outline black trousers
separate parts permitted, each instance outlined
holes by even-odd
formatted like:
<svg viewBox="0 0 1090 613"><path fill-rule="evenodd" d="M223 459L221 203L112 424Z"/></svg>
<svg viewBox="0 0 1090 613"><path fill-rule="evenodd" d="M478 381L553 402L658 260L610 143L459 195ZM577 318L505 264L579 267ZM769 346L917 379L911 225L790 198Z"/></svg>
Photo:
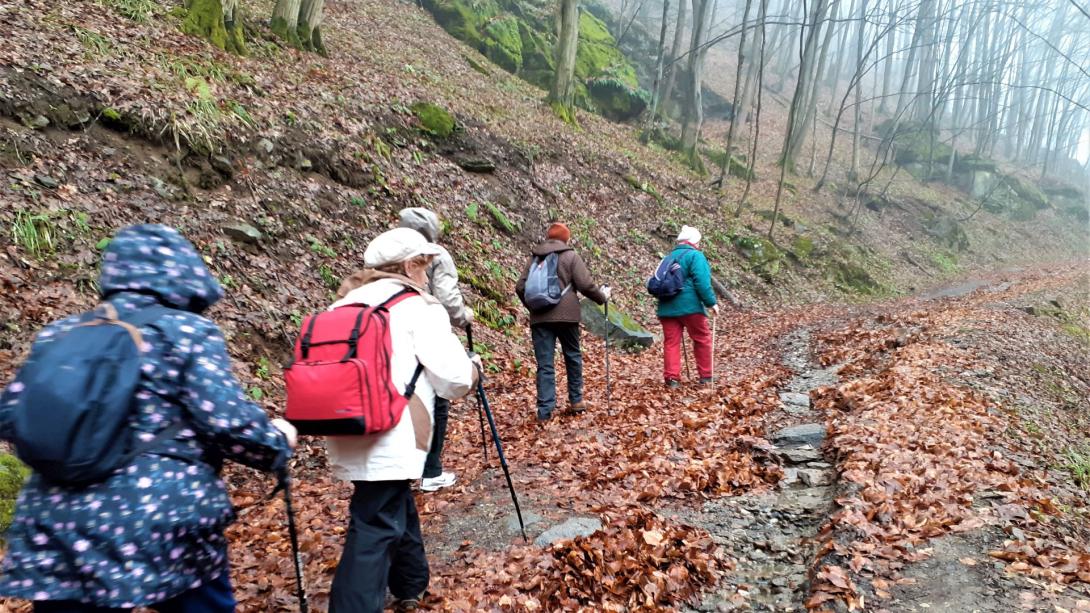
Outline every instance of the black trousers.
<svg viewBox="0 0 1090 613"><path fill-rule="evenodd" d="M429 582L429 569L422 540L419 520L409 481L357 481L350 505L350 523L343 552L332 583L329 613L381 613L384 609L387 587L396 599L416 598L424 592Z"/></svg>
<svg viewBox="0 0 1090 613"><path fill-rule="evenodd" d="M556 408L555 359L556 344L559 339L563 354L568 384L568 398L571 405L583 401L583 366L580 345L580 323L543 323L531 326L531 336L537 364L536 386L537 392L537 413L539 419L547 419Z"/></svg>
<svg viewBox="0 0 1090 613"><path fill-rule="evenodd" d="M440 476L443 471L441 457L445 441L450 407L450 401L436 395L434 403L434 430L430 449L426 459L422 478L432 478Z"/></svg>

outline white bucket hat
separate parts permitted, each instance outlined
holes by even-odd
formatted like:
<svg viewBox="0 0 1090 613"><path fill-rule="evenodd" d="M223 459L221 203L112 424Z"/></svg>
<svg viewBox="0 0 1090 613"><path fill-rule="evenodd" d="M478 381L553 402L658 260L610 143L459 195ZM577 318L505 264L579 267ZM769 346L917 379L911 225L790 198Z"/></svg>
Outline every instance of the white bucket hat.
<svg viewBox="0 0 1090 613"><path fill-rule="evenodd" d="M385 232L373 239L366 249L364 256L364 265L368 268L374 268L406 261L418 256L425 255L437 256L441 253L439 246L427 241L421 233L415 230L407 228L397 228Z"/></svg>
<svg viewBox="0 0 1090 613"><path fill-rule="evenodd" d="M702 237L702 236L699 230L691 226L683 225L683 226L676 239L678 243L687 242L695 245L699 243Z"/></svg>

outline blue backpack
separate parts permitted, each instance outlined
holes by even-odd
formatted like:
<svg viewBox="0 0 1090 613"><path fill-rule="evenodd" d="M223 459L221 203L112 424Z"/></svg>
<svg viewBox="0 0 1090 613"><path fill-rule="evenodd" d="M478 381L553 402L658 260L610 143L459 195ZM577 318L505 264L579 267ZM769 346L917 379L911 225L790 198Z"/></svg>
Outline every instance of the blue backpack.
<svg viewBox="0 0 1090 613"><path fill-rule="evenodd" d="M544 312L556 306L572 287L570 283L567 287L561 289L557 273L558 259L558 253L554 252L542 257L534 255L527 277L524 293L524 301L528 309L534 313Z"/></svg>
<svg viewBox="0 0 1090 613"><path fill-rule="evenodd" d="M82 486L102 481L159 442L171 439L181 429L179 425L168 428L149 441L139 442L131 425L136 390L140 380L143 361L142 338L137 328L150 325L172 310L161 306L150 307L120 321L112 304L106 303L97 310L84 316L84 321L34 352L20 370L18 379L25 386L13 409L13 442L19 458L49 482L67 486Z"/></svg>
<svg viewBox="0 0 1090 613"><path fill-rule="evenodd" d="M649 279L647 283L647 289L650 294L660 299L672 298L681 293L684 285L684 274L679 263L672 254L662 259L655 272Z"/></svg>

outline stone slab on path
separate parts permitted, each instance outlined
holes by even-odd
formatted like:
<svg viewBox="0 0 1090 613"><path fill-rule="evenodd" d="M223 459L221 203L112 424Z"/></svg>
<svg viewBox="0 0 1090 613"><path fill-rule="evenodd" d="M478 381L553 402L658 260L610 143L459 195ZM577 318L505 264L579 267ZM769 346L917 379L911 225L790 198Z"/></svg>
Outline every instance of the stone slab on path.
<svg viewBox="0 0 1090 613"><path fill-rule="evenodd" d="M820 446L826 435L826 430L824 425L816 423L809 423L785 428L775 433L772 437L772 442L778 446L795 446L810 445L815 448Z"/></svg>
<svg viewBox="0 0 1090 613"><path fill-rule="evenodd" d="M576 516L569 519L560 524L551 527L537 537L534 541L536 546L545 547L557 542L583 536L588 536L603 527L601 521L594 517L580 517Z"/></svg>

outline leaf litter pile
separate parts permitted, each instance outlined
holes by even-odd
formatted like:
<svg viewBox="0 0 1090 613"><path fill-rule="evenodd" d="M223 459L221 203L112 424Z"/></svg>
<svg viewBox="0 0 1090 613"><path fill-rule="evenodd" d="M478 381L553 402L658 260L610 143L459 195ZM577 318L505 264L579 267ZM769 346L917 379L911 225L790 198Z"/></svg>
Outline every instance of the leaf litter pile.
<svg viewBox="0 0 1090 613"><path fill-rule="evenodd" d="M537 513L553 524L573 515L596 517L603 527L592 534L543 547L523 542L517 531L504 528L514 521L513 508L490 441L488 466L483 461L475 401L454 402L443 468L457 473L459 481L453 488L416 496L433 575L425 608L446 611L519 610L668 610L693 599L733 566L706 532L653 512L657 502L668 498L695 501L773 486L783 471L770 456L763 436L777 402L775 391L788 372L772 360L771 343L790 326L788 317L755 320L739 315L718 357L723 385L704 390L693 385L677 393L667 393L661 385L661 354L653 350L639 355L611 354L612 405L606 406L601 340L585 337L585 387L593 409L582 415L565 414L562 402L552 421L542 426L534 422L533 374L510 359L492 358L502 369L487 379L487 389L524 514ZM290 549L282 502L261 502L268 484L241 469L227 475L237 491L236 504L245 509L231 531L233 575L242 611L290 611L295 605ZM324 609L346 529L350 486L331 479L320 443L305 441L293 463L296 484L294 497L309 593L318 610ZM517 356L521 350L517 338L496 341L496 351ZM464 529L471 520L476 530Z"/></svg>
<svg viewBox="0 0 1090 613"><path fill-rule="evenodd" d="M986 553L992 558L1008 562L1007 572L1024 575L1037 587L1090 584L1090 533L1086 525L1086 493L1045 472L1018 452L1020 435L1009 430L1008 416L991 397L963 381L966 376L991 377L1001 363L1043 353L1040 336L1032 336L1033 347L1014 344L1011 329L1026 327L1025 315L1013 309L989 309L966 299L949 308L924 311L909 309L857 319L823 335L822 363L844 365L840 372L844 384L815 391L816 406L826 412L830 440L842 484L838 507L819 533L821 545L813 567L809 608L819 610L869 610L874 604L867 599L888 600L897 587L915 581L901 574L908 564L931 557L930 540L950 534L995 529L994 548ZM989 331L994 344L986 354L964 349L950 340L970 325ZM1078 275L1038 278L1021 292L1073 284ZM972 566L987 561L964 558L960 563ZM1090 607L1090 600L1077 600L1076 608Z"/></svg>

